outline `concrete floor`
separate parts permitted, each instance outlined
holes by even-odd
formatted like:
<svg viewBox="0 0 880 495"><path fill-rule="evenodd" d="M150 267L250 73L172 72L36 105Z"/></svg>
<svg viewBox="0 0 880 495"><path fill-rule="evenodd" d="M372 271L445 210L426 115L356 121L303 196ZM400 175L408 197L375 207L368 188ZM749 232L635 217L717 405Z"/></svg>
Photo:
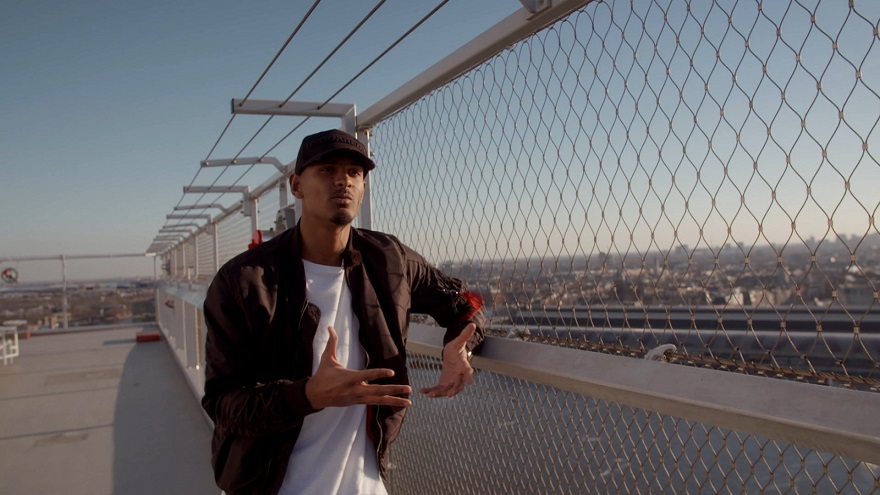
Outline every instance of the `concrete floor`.
<svg viewBox="0 0 880 495"><path fill-rule="evenodd" d="M21 356L5 367L0 364L0 493L36 495L159 494L217 494L210 466L210 428L165 341L136 343L135 336L145 327L130 327L38 336L21 341Z"/></svg>

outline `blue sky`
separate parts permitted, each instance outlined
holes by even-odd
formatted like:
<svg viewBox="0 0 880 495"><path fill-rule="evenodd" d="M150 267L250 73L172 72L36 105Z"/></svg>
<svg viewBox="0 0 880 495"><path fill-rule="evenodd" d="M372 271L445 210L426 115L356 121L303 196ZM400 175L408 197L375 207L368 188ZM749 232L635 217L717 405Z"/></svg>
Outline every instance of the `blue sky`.
<svg viewBox="0 0 880 495"><path fill-rule="evenodd" d="M603 26L585 50L553 56L554 48L567 40L572 23L564 23L538 51L590 73L594 63L600 76L590 84L593 101L602 101L605 86L611 96L601 112L587 105L572 70L553 84L573 88L572 110L556 106L556 92L515 74L537 75L537 67L511 65L509 77L486 73L494 90L516 79L520 85L506 105L535 107L515 115L527 119L539 112L561 112L544 120L557 126L584 127L585 134L608 143L611 150L578 141L582 157L612 153L624 163L616 176L591 176L600 169L585 160L580 180L559 186L548 171L569 172L571 158L562 152L555 162L539 156L540 168L521 176L538 179L543 191L560 192L571 203L581 188L616 191L614 198L594 195L600 206L616 197L634 235L682 236L677 243L720 245L732 239L749 244L874 233L877 134L872 130L880 104L874 85L880 70L875 54L877 3L857 3L858 9L835 8L832 1L814 9L809 2L791 7L737 2L736 29L728 28L728 13L717 4L694 6L688 15L683 2L663 13L670 18L665 24L656 4L596 3L583 18L582 41L590 39L591 25ZM298 123L299 118L278 118L247 147L243 147L266 118L239 115L213 153L209 153L230 117L230 99L244 97L313 2L156 1L147 5L131 2L7 1L0 24L0 113L0 198L0 268L4 256L144 252L175 205L199 201L191 195L181 200L183 185L207 185L224 172L220 185L238 177L238 171L198 170L199 160L261 155ZM334 100L354 104L361 111L522 6L518 0L454 0ZM376 3L360 0L324 0L250 98L284 100ZM441 1L435 0L388 0L371 20L293 99L322 102ZM672 173L685 183L701 168L702 178L696 192L654 189L655 196L643 192L650 171L625 166L656 161L662 147L666 168L653 176L655 186ZM314 122L270 152L283 162L291 162L304 132L339 124ZM587 216L603 212L593 203L581 213L597 246L617 228ZM646 17L647 36L636 35L638 22L619 27L607 18L614 9L620 19L631 18L630 9ZM614 71L609 56L635 40L639 57L623 56ZM656 99L663 111L643 113L651 122L631 118L636 102L648 109ZM269 167L249 173L243 184L258 185L275 171ZM556 210L543 206L526 211L533 224ZM648 132L662 137L674 119L676 132L662 143L645 140ZM482 193L506 202L509 183ZM676 158L686 146L690 161L676 168ZM502 145L493 160L511 163ZM663 200L670 220L655 218ZM731 67L714 62L720 48ZM730 163L731 175L722 174L722 163ZM641 194L627 195L630 181ZM564 243L553 233L547 245ZM659 247L665 250L675 243L667 239ZM479 125L511 124L504 119ZM705 85L719 101L706 98ZM635 207L653 212L642 218ZM477 142L485 136L464 132ZM702 35L697 18L708 27ZM526 130L528 121L511 127ZM521 242L542 245L525 236ZM832 38L841 48L832 53ZM564 136L559 128L550 137Z"/></svg>
<svg viewBox="0 0 880 495"><path fill-rule="evenodd" d="M212 1L83 1L79 2L7 0L0 23L0 114L0 196L4 207L0 213L0 256L143 252L178 201L230 117L229 100L244 96L313 2L269 1L252 2ZM517 0L455 0L336 99L364 109L479 33L521 7ZM351 0L325 0L252 97L270 99L284 99L376 3ZM389 0L355 39L294 98L314 101L326 98L394 40L439 2ZM232 128L227 149L219 148L216 156L237 151L251 133L246 122L242 129ZM293 160L293 144L277 153L284 162Z"/></svg>

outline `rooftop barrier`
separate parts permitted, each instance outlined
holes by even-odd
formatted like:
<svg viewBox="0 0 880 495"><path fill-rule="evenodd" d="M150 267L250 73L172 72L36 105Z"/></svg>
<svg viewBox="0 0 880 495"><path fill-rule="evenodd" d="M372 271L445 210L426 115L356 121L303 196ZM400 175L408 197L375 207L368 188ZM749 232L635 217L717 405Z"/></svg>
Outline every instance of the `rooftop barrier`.
<svg viewBox="0 0 880 495"><path fill-rule="evenodd" d="M390 232L486 297L492 337L477 365L479 383L459 398L438 402L418 398L392 458L394 493L754 493L880 493L880 433L876 415L880 374L878 186L880 182L876 129L880 116L880 4L870 2L614 1L541 3L551 8L522 9L360 115L340 117L370 148L378 167L371 174L369 212L358 225ZM199 394L204 333L199 295L219 265L247 247L256 229L287 227L284 171L249 190L247 197L160 250L169 283L159 295L159 320ZM417 325L410 340L414 389L431 381L439 366L432 332Z"/></svg>

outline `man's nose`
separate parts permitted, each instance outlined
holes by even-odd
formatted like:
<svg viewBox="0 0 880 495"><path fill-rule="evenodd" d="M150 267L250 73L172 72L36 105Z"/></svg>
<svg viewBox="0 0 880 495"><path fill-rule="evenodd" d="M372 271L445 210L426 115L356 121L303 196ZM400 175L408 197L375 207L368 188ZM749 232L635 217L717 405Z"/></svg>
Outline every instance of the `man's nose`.
<svg viewBox="0 0 880 495"><path fill-rule="evenodd" d="M334 184L341 186L346 186L349 184L350 180L347 173L344 171L340 171L334 174Z"/></svg>

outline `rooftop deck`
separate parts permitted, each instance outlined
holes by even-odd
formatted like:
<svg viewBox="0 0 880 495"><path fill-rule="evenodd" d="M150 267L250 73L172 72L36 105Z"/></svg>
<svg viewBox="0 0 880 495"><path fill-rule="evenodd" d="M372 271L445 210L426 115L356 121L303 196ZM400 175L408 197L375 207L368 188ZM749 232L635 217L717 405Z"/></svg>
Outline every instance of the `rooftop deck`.
<svg viewBox="0 0 880 495"><path fill-rule="evenodd" d="M184 494L216 493L209 462L210 429L165 341L136 343L136 334L146 327L128 326L37 336L21 341L21 356L8 366L0 368L0 486L0 493L31 494Z"/></svg>

